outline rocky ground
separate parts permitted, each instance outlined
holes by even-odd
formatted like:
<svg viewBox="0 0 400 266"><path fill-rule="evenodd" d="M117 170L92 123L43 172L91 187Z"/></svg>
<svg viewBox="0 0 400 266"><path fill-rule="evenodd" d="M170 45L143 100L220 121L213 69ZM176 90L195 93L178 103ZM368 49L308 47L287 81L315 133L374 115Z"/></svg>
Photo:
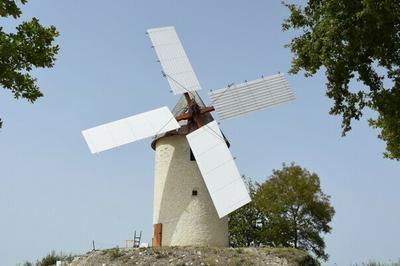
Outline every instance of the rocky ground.
<svg viewBox="0 0 400 266"><path fill-rule="evenodd" d="M76 266L92 266L149 265L223 265L231 266L235 265L263 265L280 266L301 265L308 266L319 265L316 261L305 252L299 250L286 248L219 248L197 247L164 247L162 248L136 248L122 249L116 248L105 250L93 251L81 256L76 256L72 262L65 265Z"/></svg>

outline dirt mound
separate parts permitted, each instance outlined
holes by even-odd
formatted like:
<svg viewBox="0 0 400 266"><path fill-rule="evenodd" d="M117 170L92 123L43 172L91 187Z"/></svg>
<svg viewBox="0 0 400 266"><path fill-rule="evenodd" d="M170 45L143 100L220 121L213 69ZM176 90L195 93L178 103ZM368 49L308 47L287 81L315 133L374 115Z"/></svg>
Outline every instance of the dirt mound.
<svg viewBox="0 0 400 266"><path fill-rule="evenodd" d="M200 247L164 247L160 248L148 248L122 249L116 248L89 252L87 254L75 257L70 266L86 266L139 265L208 265L269 265L273 266L300 265L311 266L319 264L309 255L305 252L299 250L287 248L222 248Z"/></svg>

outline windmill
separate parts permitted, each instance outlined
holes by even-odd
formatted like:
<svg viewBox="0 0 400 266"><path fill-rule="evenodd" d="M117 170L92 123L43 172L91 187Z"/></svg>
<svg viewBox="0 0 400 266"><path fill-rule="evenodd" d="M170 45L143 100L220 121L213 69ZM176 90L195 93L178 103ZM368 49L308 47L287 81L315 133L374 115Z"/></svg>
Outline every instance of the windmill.
<svg viewBox="0 0 400 266"><path fill-rule="evenodd" d="M217 111L220 120L229 119L248 113L293 100L294 97L283 74L279 74L229 86L209 93L211 104L207 107L198 94L200 85L178 37L174 27L151 28L147 31L162 67L164 76L168 81L173 93L181 96L172 113L167 106L81 131L92 153L97 153L145 138L154 137L151 145L155 152L155 169L153 215L153 246L186 246L191 245L228 246L228 214L251 201L245 185L229 150L229 144L210 112Z"/></svg>

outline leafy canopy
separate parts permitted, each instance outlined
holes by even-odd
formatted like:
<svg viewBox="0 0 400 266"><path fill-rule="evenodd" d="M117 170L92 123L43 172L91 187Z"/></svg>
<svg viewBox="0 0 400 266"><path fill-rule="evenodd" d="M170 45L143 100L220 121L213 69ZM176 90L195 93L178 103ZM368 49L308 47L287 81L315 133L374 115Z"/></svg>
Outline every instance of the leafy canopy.
<svg viewBox="0 0 400 266"><path fill-rule="evenodd" d="M319 258L326 260L328 256L325 252L325 243L321 235L323 233L329 233L331 230L330 223L335 212L329 201L329 197L322 192L318 175L300 167L293 163L289 166L283 164L282 170L274 170L272 176L258 188L255 197L255 204L264 216L264 222L261 234L261 242L267 245L299 248L313 252Z"/></svg>
<svg viewBox="0 0 400 266"><path fill-rule="evenodd" d="M283 164L282 170L274 170L272 176L263 183L259 184L248 180L247 182L252 202L235 211L229 215L229 227L230 245L236 247L265 245L276 247L292 247L309 251L315 254L318 258L326 260L328 256L325 252L325 243L321 235L331 232L330 223L335 212L329 201L329 197L321 191L319 179L318 175L300 167L293 163L289 166Z"/></svg>
<svg viewBox="0 0 400 266"><path fill-rule="evenodd" d="M38 98L43 96L37 85L36 78L32 76L30 72L34 68L49 68L53 67L57 53L59 49L58 45L54 44L55 39L59 34L54 26L44 27L40 24L38 18L32 18L30 21L24 22L17 26L15 33L6 33L0 26L0 86L11 91L15 98L24 98L33 103ZM0 0L0 17L12 17L16 19L20 17L22 13L15 0ZM20 0L21 4L26 4L27 0ZM2 126L2 122L0 118L0 127Z"/></svg>
<svg viewBox="0 0 400 266"><path fill-rule="evenodd" d="M384 0L380 1L372 0L308 0L304 7L293 4L283 3L290 9L290 15L283 23L283 30L296 29L301 33L288 44L294 56L290 72L295 73L303 70L306 76L313 76L319 69L324 68L327 79L327 96L335 101L329 113L342 116L343 137L351 128L351 123L353 119L359 120L365 108L369 108L377 112L377 118L368 120L371 126L380 129L378 137L386 142L386 150L383 156L400 161L400 12L400 0ZM352 80L359 81L354 85L349 86Z"/></svg>

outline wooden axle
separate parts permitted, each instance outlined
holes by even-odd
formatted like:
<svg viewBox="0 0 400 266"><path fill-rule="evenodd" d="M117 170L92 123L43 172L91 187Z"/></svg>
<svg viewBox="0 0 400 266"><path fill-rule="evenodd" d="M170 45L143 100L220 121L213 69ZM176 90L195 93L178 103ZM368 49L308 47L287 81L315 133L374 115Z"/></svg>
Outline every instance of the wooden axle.
<svg viewBox="0 0 400 266"><path fill-rule="evenodd" d="M185 92L184 95L187 102L188 110L188 111L176 117L175 117L177 121L185 120L192 121L196 124L197 128L203 127L204 123L203 114L214 111L215 110L213 106L205 107L200 107L195 100L195 99L190 97L189 93Z"/></svg>

